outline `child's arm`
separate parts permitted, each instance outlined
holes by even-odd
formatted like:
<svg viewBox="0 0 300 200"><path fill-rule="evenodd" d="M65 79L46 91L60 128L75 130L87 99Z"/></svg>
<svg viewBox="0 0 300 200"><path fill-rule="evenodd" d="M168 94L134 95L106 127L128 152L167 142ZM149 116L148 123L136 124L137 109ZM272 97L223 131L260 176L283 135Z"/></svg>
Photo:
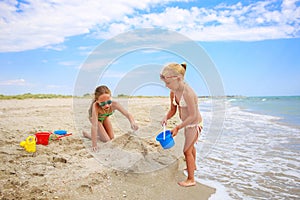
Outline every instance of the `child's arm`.
<svg viewBox="0 0 300 200"><path fill-rule="evenodd" d="M168 112L164 118L163 119L161 123L162 125L165 124L166 124L167 120L173 117L175 114L177 110L177 105L176 107L173 103L174 95L175 95L172 91L170 94L170 108Z"/></svg>
<svg viewBox="0 0 300 200"><path fill-rule="evenodd" d="M113 105L115 109L122 113L129 121L131 125L131 127L133 130L137 130L138 129L138 125L136 124L134 119L132 115L120 104L117 102L113 101Z"/></svg>
<svg viewBox="0 0 300 200"><path fill-rule="evenodd" d="M98 120L98 114L97 110L96 103L93 103L92 108L92 117L91 121L92 125L91 130L92 148L94 152L95 151L97 150L97 136Z"/></svg>

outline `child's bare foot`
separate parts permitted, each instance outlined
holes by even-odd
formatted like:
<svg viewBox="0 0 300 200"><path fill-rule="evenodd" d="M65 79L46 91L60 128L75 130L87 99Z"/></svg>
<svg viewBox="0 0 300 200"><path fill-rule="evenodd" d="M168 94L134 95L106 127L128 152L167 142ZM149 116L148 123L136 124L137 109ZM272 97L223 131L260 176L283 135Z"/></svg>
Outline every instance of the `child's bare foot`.
<svg viewBox="0 0 300 200"><path fill-rule="evenodd" d="M197 185L196 184L196 182L194 181L188 180L184 180L186 181L178 182L178 184L183 187L189 187Z"/></svg>
<svg viewBox="0 0 300 200"><path fill-rule="evenodd" d="M82 132L82 133L85 138L89 138L89 136L87 132L83 131Z"/></svg>

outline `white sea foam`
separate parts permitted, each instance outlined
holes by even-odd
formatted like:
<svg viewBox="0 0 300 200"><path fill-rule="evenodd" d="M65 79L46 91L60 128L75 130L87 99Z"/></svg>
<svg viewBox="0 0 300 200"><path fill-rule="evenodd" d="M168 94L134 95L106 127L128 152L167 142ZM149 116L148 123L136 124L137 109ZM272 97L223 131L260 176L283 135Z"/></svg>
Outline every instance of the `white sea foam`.
<svg viewBox="0 0 300 200"><path fill-rule="evenodd" d="M294 145L300 142L300 130L296 128L287 126L277 123L278 117L264 115L243 111L238 107L233 107L227 104L226 109L226 117L222 130L222 134L216 143L209 143L212 127L205 126L202 135L199 139L197 150L197 163L198 169L194 175L199 178L200 182L216 188L218 192L210 199L224 199L224 197L230 199L300 199L300 173L300 148ZM208 102L203 112L202 109L202 115L204 119L205 125L211 125L211 113ZM204 158L200 153L204 153L202 147L205 144L210 144L209 152Z"/></svg>
<svg viewBox="0 0 300 200"><path fill-rule="evenodd" d="M216 193L215 193L208 199L211 200L221 200L219 199L226 200L232 200L232 199L228 194L228 192L227 192L225 187L221 184L217 182L206 180L199 180L201 184L207 185L216 189Z"/></svg>

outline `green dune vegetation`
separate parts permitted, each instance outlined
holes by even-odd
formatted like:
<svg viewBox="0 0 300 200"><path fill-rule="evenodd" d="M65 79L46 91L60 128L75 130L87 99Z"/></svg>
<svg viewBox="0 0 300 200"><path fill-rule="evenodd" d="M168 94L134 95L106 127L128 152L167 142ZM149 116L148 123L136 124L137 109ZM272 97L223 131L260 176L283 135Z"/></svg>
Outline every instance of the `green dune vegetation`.
<svg viewBox="0 0 300 200"><path fill-rule="evenodd" d="M6 95L0 94L0 100L4 100L17 99L21 100L24 99L42 99L61 98L92 98L93 96L93 94L91 94L87 93L82 96L65 95L57 94L39 94L23 93L25 94L11 95ZM139 95L133 96L125 94L119 94L116 96L113 97L122 98L166 98L169 96L155 96ZM241 98L244 96L234 95L229 95L225 96L214 96L214 98L225 98L225 97L229 98L233 98L233 97L237 98ZM198 96L198 98L212 98L212 96Z"/></svg>
<svg viewBox="0 0 300 200"><path fill-rule="evenodd" d="M50 94L38 94L24 93L26 94L14 95L6 95L0 94L0 100L18 99L22 100L23 99L41 99L58 98L71 98L74 96L70 95L66 95Z"/></svg>

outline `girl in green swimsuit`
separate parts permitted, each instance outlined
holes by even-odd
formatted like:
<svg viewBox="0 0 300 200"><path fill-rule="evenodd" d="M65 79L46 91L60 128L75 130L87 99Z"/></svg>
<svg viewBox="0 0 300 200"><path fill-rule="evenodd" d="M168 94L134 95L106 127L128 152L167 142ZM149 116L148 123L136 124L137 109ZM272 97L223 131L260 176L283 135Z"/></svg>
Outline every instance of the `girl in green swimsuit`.
<svg viewBox="0 0 300 200"><path fill-rule="evenodd" d="M96 88L94 95L95 97L89 109L89 119L92 125L91 130L91 135L83 130L83 136L92 140L92 151L98 151L97 142L98 137L101 141L106 142L111 140L114 138L114 134L109 116L113 114L116 109L123 114L129 121L133 130L139 129L132 115L117 102L112 100L111 96L111 92L107 86L102 85Z"/></svg>

